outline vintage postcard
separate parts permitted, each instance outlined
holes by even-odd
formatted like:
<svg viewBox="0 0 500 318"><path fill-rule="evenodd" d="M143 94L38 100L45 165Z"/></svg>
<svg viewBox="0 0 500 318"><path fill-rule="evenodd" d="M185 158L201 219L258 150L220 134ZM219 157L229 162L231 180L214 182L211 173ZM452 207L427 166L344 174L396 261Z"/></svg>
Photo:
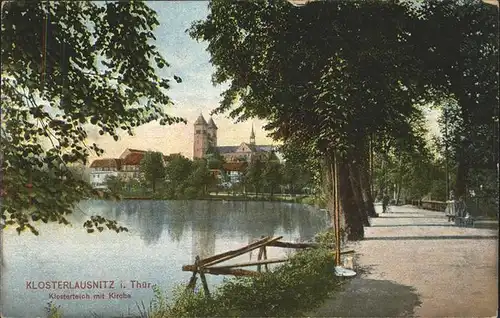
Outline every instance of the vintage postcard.
<svg viewBox="0 0 500 318"><path fill-rule="evenodd" d="M497 0L438 1L434 0L341 0L81 1L1 1L1 55L0 226L0 318L145 317L492 317L498 315L498 93L499 5Z"/></svg>

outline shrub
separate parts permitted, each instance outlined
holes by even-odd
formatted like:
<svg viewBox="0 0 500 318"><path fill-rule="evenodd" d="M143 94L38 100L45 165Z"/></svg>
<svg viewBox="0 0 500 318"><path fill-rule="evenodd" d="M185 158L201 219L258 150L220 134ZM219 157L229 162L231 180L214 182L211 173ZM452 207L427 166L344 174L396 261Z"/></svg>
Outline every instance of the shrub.
<svg viewBox="0 0 500 318"><path fill-rule="evenodd" d="M63 317L62 312L60 306L56 306L53 302L49 302L45 308L47 313L47 317L50 318L61 318Z"/></svg>
<svg viewBox="0 0 500 318"><path fill-rule="evenodd" d="M186 199L192 199L196 198L198 194L198 190L195 187L189 186L184 189L184 196L182 196Z"/></svg>
<svg viewBox="0 0 500 318"><path fill-rule="evenodd" d="M180 290L176 295L174 304L162 312L150 317L244 317L295 316L309 311L321 303L331 292L335 291L339 283L338 279L334 274L334 262L330 249L313 249L300 252L291 257L290 261L280 266L273 271L264 273L260 276L249 278L243 277L227 279L213 292L210 299L206 298L202 292L193 293Z"/></svg>
<svg viewBox="0 0 500 318"><path fill-rule="evenodd" d="M335 233L333 228L331 227L327 230L325 231L317 234L314 239L316 243L318 243L326 246L331 245L335 245Z"/></svg>

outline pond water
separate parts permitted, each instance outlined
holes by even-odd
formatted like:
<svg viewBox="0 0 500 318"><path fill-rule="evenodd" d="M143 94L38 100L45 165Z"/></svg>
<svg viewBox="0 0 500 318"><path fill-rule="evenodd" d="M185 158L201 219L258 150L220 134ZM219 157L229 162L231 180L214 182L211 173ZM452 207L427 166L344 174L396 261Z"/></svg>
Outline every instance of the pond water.
<svg viewBox="0 0 500 318"><path fill-rule="evenodd" d="M151 285L156 284L170 297L174 288L189 281L191 273L181 271L182 265L193 264L197 254L202 258L243 246L258 239L263 235L282 236L284 241L309 241L318 232L329 226L329 217L325 212L303 205L279 202L164 201L127 201L117 202L92 200L80 203L71 219L73 226L65 226L53 224L41 224L39 237L26 233L18 236L12 228L3 232L3 259L0 313L5 317L46 317L47 302L52 302L60 307L65 317L117 317L138 314L138 305L148 307L153 296ZM91 215L96 214L115 219L130 230L127 234L108 231L88 235L81 225ZM290 251L277 248L268 248L268 258L284 256ZM238 262L257 259L257 250L229 261ZM206 275L211 290L225 278L221 276Z"/></svg>

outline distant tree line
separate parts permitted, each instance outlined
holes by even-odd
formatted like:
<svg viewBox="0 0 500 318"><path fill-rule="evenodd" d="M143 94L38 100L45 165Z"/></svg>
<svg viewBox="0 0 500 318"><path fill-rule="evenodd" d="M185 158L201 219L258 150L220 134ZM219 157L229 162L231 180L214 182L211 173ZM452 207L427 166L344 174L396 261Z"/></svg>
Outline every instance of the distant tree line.
<svg viewBox="0 0 500 318"><path fill-rule="evenodd" d="M238 177L231 179L230 171L225 171L224 166L225 160L220 154L214 152L201 159L191 160L179 154L168 155L165 160L160 152L147 152L140 164L140 178L130 178L119 176L107 176L106 185L112 193L128 196L151 196L166 199L186 199L205 198L211 193L217 194L221 192L236 195L251 193L257 196L268 195L272 197L278 193L297 194L310 193L312 186L312 173L308 168L292 162L280 162L274 153L270 153L267 158L251 160L245 164L243 169Z"/></svg>

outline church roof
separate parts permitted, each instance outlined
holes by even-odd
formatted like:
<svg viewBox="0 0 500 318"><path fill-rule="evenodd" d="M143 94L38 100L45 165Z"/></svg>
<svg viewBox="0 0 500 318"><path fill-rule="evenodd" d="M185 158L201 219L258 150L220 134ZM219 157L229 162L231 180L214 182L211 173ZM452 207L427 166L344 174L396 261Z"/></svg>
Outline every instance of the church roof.
<svg viewBox="0 0 500 318"><path fill-rule="evenodd" d="M274 146L266 145L251 145L246 143L253 151L258 152L269 152L273 150L274 150ZM221 154L227 153L231 153L236 152L236 150L241 146L218 146L217 149Z"/></svg>
<svg viewBox="0 0 500 318"><path fill-rule="evenodd" d="M240 146L220 146L216 147L219 152L219 153L223 154L224 153L231 153L236 151L239 147Z"/></svg>
<svg viewBox="0 0 500 318"><path fill-rule="evenodd" d="M207 125L207 123L202 114L201 113L195 122L194 125Z"/></svg>
<svg viewBox="0 0 500 318"><path fill-rule="evenodd" d="M266 152L271 152L271 151L275 150L276 147L271 145L256 145L253 147L255 147L257 151Z"/></svg>
<svg viewBox="0 0 500 318"><path fill-rule="evenodd" d="M211 116L208 123L208 127L218 129L218 128L215 123L212 117Z"/></svg>

